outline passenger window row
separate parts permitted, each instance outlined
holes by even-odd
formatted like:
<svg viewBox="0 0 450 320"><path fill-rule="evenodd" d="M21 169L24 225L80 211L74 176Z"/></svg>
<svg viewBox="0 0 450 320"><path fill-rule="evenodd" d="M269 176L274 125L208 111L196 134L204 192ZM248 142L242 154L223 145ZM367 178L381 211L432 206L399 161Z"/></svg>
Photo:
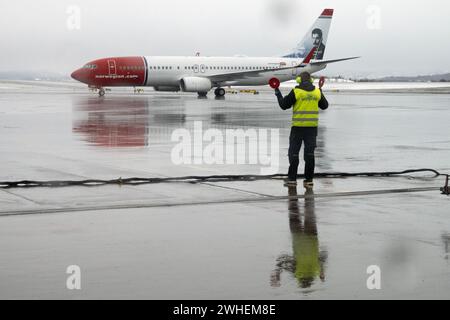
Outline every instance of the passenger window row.
<svg viewBox="0 0 450 320"><path fill-rule="evenodd" d="M194 69L201 70L199 69L206 70L268 70L268 67L256 67L252 66L248 67L219 66L206 66L202 67L200 66L196 67L192 66L185 66L184 69L187 70L196 70ZM144 66L119 66L119 69L129 71L146 70ZM149 70L171 70L176 67L168 66L149 66ZM83 68L88 69L97 69L97 65L95 64L84 65ZM180 66L178 66L177 69L180 70Z"/></svg>
<svg viewBox="0 0 450 320"><path fill-rule="evenodd" d="M244 67L240 66L241 67L233 66L203 66L205 67L200 66L194 67L196 66L184 66L185 71L186 70L196 70L194 69L201 70L199 69L206 70L267 70L270 68L266 67L262 67L248 66ZM172 66L150 66L149 69L152 70L173 70ZM180 70L180 66L178 66L177 69Z"/></svg>
<svg viewBox="0 0 450 320"><path fill-rule="evenodd" d="M170 66L149 66L149 69L152 70L172 70L172 66L168 67ZM180 67L177 68L180 69Z"/></svg>
<svg viewBox="0 0 450 320"><path fill-rule="evenodd" d="M119 66L119 69L122 70L145 70L145 67L143 66Z"/></svg>

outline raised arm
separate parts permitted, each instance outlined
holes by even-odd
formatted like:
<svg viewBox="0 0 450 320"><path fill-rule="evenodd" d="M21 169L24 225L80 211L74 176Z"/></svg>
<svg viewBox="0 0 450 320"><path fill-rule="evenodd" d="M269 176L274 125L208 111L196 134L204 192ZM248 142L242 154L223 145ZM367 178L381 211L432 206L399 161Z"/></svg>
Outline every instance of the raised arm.
<svg viewBox="0 0 450 320"><path fill-rule="evenodd" d="M287 110L293 107L296 102L296 99L295 95L294 90L290 90L292 91L285 97L284 97L279 89L275 89L275 94L277 97L280 108L284 110Z"/></svg>

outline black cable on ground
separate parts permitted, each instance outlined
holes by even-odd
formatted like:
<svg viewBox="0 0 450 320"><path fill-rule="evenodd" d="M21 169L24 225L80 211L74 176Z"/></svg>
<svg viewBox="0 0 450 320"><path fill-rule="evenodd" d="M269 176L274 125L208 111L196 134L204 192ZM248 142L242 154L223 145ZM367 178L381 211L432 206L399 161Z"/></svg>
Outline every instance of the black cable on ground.
<svg viewBox="0 0 450 320"><path fill-rule="evenodd" d="M83 180L69 180L47 181L35 181L31 180L13 181L8 181L0 182L0 189L23 188L48 187L54 188L57 187L80 186L84 186L88 187L110 185L130 185L135 186L139 185L165 183L178 182L194 183L213 182L257 181L260 180L278 180L287 178L287 175L279 174L273 175L223 175L201 176L190 176L162 178L141 178L137 177L129 178L122 178L110 180L99 180L95 179ZM336 178L359 177L389 177L405 175L415 173L425 173L423 172L433 173L433 178L437 177L442 175L437 170L431 169L412 169L398 172L371 172L349 173L338 172L324 173L319 173L315 174L315 178ZM303 179L304 175L299 175L299 178Z"/></svg>

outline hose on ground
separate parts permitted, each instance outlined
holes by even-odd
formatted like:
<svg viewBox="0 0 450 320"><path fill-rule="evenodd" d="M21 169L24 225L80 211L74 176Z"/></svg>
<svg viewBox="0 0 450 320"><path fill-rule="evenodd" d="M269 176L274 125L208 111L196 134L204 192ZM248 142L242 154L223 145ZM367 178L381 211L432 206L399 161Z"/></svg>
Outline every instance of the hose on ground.
<svg viewBox="0 0 450 320"><path fill-rule="evenodd" d="M53 188L58 187L81 186L91 187L109 185L129 185L134 186L150 184L169 183L178 183L182 182L189 183L222 182L250 181L271 180L277 180L286 179L288 175L280 174L273 175L222 175L200 176L189 176L161 178L141 178L137 177L129 178L121 178L109 180L90 179L84 180L69 180L47 181L21 180L23 181L0 181L0 189L23 188L48 187ZM434 169L412 169L398 172L366 172L350 173L340 172L318 173L314 174L316 178L337 178L360 177L390 177L406 175L416 173L432 173L434 178L443 175ZM299 175L298 178L303 178L303 175Z"/></svg>

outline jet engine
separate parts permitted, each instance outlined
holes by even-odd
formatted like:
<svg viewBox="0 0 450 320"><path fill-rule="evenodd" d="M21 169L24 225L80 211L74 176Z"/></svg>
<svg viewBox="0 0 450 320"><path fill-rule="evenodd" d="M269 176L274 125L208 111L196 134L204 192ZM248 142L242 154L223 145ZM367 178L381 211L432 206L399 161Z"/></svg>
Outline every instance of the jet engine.
<svg viewBox="0 0 450 320"><path fill-rule="evenodd" d="M196 77L186 77L181 80L181 87L182 91L187 92L207 92L211 90L212 88L212 83L208 78Z"/></svg>

